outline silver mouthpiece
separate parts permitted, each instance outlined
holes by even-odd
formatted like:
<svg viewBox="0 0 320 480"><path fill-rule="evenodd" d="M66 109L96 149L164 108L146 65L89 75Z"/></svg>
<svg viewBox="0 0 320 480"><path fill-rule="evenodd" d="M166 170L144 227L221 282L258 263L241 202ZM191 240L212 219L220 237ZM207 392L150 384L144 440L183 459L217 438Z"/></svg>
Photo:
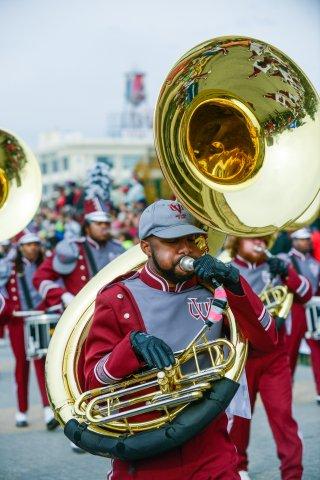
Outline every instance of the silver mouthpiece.
<svg viewBox="0 0 320 480"><path fill-rule="evenodd" d="M194 265L193 267L194 261L194 259L188 256L184 256L180 261L179 264L182 270L184 270L188 272L193 272L194 270Z"/></svg>
<svg viewBox="0 0 320 480"><path fill-rule="evenodd" d="M253 247L254 251L261 253L263 252L266 256L266 257L271 258L273 255L269 252L270 251L260 246L257 246L257 245Z"/></svg>

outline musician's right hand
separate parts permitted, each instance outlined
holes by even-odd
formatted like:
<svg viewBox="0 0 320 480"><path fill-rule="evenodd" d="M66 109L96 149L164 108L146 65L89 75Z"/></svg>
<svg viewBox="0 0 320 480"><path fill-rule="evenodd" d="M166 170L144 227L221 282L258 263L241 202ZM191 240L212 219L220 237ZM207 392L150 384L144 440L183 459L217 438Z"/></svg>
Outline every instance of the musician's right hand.
<svg viewBox="0 0 320 480"><path fill-rule="evenodd" d="M194 260L194 270L196 275L200 278L207 282L215 279L219 283L221 283L227 288L235 293L240 295L243 294L242 288L240 282L240 277L239 270L235 267L229 263L227 264L224 263L212 256L208 254L206 254Z"/></svg>
<svg viewBox="0 0 320 480"><path fill-rule="evenodd" d="M174 355L172 349L162 340L154 336L148 334L144 332L135 331L131 333L130 338L132 346L137 355L151 368L154 367L160 370L166 367L172 366L175 362Z"/></svg>

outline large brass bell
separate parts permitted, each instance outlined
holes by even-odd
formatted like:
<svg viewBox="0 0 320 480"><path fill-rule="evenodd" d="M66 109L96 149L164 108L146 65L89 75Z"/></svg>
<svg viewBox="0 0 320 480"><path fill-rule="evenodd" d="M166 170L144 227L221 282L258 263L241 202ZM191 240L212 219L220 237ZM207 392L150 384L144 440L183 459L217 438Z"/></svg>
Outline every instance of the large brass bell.
<svg viewBox="0 0 320 480"><path fill-rule="evenodd" d="M298 66L280 50L260 40L235 36L216 38L203 43L190 50L177 62L168 75L161 90L155 114L155 143L160 164L167 180L181 202L202 222L215 229L239 236L252 236L269 234L290 224L304 212L313 201L319 191L320 165L319 97L310 82Z"/></svg>

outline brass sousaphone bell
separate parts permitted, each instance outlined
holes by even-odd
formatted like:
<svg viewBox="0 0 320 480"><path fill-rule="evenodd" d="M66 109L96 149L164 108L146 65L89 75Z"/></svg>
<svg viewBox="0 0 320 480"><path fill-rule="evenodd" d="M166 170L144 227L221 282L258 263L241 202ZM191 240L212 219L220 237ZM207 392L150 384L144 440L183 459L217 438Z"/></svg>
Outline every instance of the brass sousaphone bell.
<svg viewBox="0 0 320 480"><path fill-rule="evenodd" d="M0 241L10 239L25 227L35 214L41 199L41 175L39 166L35 157L31 150L22 140L12 133L6 130L0 128Z"/></svg>
<svg viewBox="0 0 320 480"><path fill-rule="evenodd" d="M162 87L155 112L155 145L162 171L179 200L190 210L199 221L213 231L245 236L268 234L286 226L302 214L310 205L319 191L319 99L308 79L294 62L277 49L259 40L236 36L216 38L200 44L185 54L171 70ZM228 380L236 384L245 364L246 346L232 313L227 311L230 329L230 349L236 356L227 363L223 348L214 345L213 362L215 370L211 377L209 391L219 399L219 408L212 404L214 412L203 420L202 409L208 399L208 386L198 387L200 402L190 394L182 405L172 407L170 403L161 406L161 421L138 422L127 410L129 402L123 404L120 396L139 391L139 384L149 381L158 383L157 399L163 393L155 371L135 375L109 387L84 392L81 365L84 344L91 322L97 291L120 275L141 267L146 259L138 245L109 264L90 281L65 311L52 338L47 358L47 386L51 404L68 437L78 445L92 453L132 460L158 454L185 442L187 429L194 435L227 406L232 397L227 387L222 393L218 388ZM171 400L177 393L177 383L173 382L173 388L169 396ZM150 404L154 399L142 395L140 402ZM139 401L134 396L133 409ZM154 410L159 411L160 406L156 402ZM171 383L170 375L163 373ZM180 359L183 352L176 355Z"/></svg>
<svg viewBox="0 0 320 480"><path fill-rule="evenodd" d="M319 191L318 179L320 142L319 129L319 99L315 90L299 67L281 51L262 41L243 37L222 37L199 44L183 56L171 71L164 83L158 101L155 117L155 140L159 161L166 179L178 197L199 220L215 229L237 236L267 235L290 224L307 209Z"/></svg>

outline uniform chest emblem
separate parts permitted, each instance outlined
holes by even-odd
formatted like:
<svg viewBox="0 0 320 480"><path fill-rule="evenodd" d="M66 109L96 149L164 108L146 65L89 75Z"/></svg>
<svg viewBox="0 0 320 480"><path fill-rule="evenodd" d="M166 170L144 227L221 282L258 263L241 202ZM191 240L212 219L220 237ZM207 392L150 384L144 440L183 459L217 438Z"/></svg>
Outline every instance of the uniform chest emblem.
<svg viewBox="0 0 320 480"><path fill-rule="evenodd" d="M198 320L205 320L208 318L211 308L213 300L213 298L208 297L207 301L200 301L199 302L197 298L188 298L187 305L188 303L188 308L190 315L194 318Z"/></svg>

